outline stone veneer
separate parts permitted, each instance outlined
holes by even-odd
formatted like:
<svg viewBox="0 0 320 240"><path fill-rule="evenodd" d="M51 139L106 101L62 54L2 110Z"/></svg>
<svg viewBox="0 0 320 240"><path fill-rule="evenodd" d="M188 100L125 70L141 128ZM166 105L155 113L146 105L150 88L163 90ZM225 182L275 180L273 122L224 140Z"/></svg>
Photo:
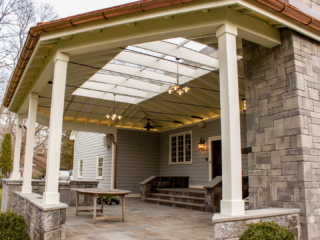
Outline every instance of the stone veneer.
<svg viewBox="0 0 320 240"><path fill-rule="evenodd" d="M50 205L46 205L42 204L42 196L38 194L33 193L29 194L23 194L20 192L14 192L12 211L18 214L23 216L26 220L28 228L28 232L32 240L60 240L65 239L66 208L69 206L65 204Z"/></svg>
<svg viewBox="0 0 320 240"><path fill-rule="evenodd" d="M289 29L281 29L282 45L269 49L244 40L243 45L243 56L246 88L247 108L247 139L248 147L252 147L252 153L248 155L249 175L250 209L254 209L266 207L295 208L300 208L300 220L302 232L301 239L320 239L320 149L320 103L319 99L320 81L320 43Z"/></svg>
<svg viewBox="0 0 320 240"><path fill-rule="evenodd" d="M251 223L268 222L273 221L286 228L295 235L295 239L298 240L300 239L300 234L299 209L278 209L273 208L269 209L251 210L246 211L245 216L238 216L232 217L223 215L215 214L213 220L214 240L237 240L241 236Z"/></svg>
<svg viewBox="0 0 320 240"><path fill-rule="evenodd" d="M68 182L64 181L59 182L60 201L65 203L71 206L75 206L76 202L76 195L74 191L70 191L70 188L97 188L100 181L92 180L72 180ZM12 210L13 198L15 191L21 191L22 189L23 180L2 179L3 187L2 194L2 198L1 211L5 212L9 210ZM45 180L36 180L32 179L32 189L33 193L36 193L42 195L45 190ZM93 201L91 196L80 196L80 200L79 202L81 206L93 206Z"/></svg>

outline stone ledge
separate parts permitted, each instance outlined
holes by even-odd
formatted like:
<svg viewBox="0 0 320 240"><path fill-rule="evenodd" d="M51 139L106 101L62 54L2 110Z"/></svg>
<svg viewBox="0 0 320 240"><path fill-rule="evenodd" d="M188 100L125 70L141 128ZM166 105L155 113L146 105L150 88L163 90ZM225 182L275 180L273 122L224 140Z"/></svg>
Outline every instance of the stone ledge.
<svg viewBox="0 0 320 240"><path fill-rule="evenodd" d="M300 210L298 209L293 209L273 208L267 208L263 209L249 210L245 211L245 215L237 216L231 216L223 215L219 213L214 215L212 219L212 223L217 223L233 221L250 219L270 217L287 215L294 214L300 214Z"/></svg>
<svg viewBox="0 0 320 240"><path fill-rule="evenodd" d="M41 195L34 193L22 193L18 191L14 192L14 193L27 201L31 203L39 208L43 211L49 211L61 209L65 209L69 206L68 205L63 203L57 204L47 205L42 203L42 195Z"/></svg>

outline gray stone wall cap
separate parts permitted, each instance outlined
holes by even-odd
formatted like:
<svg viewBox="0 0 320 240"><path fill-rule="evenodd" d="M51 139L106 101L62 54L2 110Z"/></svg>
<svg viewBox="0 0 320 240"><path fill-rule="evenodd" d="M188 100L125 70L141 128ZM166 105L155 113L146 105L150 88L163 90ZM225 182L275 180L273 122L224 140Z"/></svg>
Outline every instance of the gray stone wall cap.
<svg viewBox="0 0 320 240"><path fill-rule="evenodd" d="M23 182L22 178L21 180L17 180L9 179L2 178L1 180L3 184L8 184L6 185L15 184L22 184Z"/></svg>
<svg viewBox="0 0 320 240"><path fill-rule="evenodd" d="M301 210L297 209L293 209L277 208L265 208L267 209L263 209L249 210L245 211L245 215L239 216L230 216L219 214L221 213L214 214L212 221L214 223L224 222L237 221L260 218L278 216L284 215L299 214Z"/></svg>
<svg viewBox="0 0 320 240"><path fill-rule="evenodd" d="M19 191L15 191L14 194L15 194L26 200L37 207L44 211L50 211L55 210L68 208L68 205L63 203L57 204L48 205L44 204L43 203L42 195L34 193L23 193Z"/></svg>
<svg viewBox="0 0 320 240"><path fill-rule="evenodd" d="M216 177L211 181L202 187L207 188L212 188L216 186L218 184L222 182L222 176L218 176Z"/></svg>
<svg viewBox="0 0 320 240"><path fill-rule="evenodd" d="M71 185L73 183L78 183L76 182L83 183L98 183L101 181L99 180L70 180Z"/></svg>
<svg viewBox="0 0 320 240"><path fill-rule="evenodd" d="M147 184L147 183L155 178L189 178L189 176L151 176L149 177L143 181L138 184L143 185Z"/></svg>

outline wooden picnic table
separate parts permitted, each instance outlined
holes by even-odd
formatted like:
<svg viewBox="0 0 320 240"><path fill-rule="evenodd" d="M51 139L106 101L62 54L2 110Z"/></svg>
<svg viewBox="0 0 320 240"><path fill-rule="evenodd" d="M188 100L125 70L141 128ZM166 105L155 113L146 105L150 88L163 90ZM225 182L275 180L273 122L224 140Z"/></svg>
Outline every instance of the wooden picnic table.
<svg viewBox="0 0 320 240"><path fill-rule="evenodd" d="M122 219L123 223L125 220L125 195L129 194L131 191L126 190L114 189L92 188L73 188L69 190L71 190L76 191L77 195L76 196L76 215L77 217L79 212L87 212L93 210L91 209L79 209L79 196L80 194L90 196L94 197L93 198L94 205L93 212L93 222L95 225L96 221L96 220L115 219ZM103 213L103 199L102 200L101 205L101 209L97 209L97 197L101 197L102 198L105 196L121 196L122 198L122 215L120 216L107 216L97 217L96 215L97 211Z"/></svg>

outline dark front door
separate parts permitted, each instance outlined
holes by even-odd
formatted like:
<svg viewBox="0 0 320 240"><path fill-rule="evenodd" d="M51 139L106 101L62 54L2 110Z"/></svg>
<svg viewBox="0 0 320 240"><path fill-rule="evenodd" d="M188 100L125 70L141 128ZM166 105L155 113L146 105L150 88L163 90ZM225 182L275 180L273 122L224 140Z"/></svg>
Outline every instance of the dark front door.
<svg viewBox="0 0 320 240"><path fill-rule="evenodd" d="M212 157L211 155L212 163L212 177L214 178L217 176L222 176L222 162L221 145L221 140L211 141Z"/></svg>

